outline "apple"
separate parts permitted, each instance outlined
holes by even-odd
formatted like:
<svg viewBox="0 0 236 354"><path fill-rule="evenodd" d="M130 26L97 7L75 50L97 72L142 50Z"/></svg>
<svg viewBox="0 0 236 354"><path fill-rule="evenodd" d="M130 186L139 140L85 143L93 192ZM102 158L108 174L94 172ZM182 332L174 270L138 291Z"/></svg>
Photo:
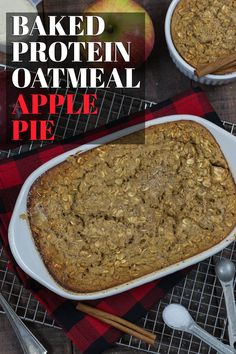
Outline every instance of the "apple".
<svg viewBox="0 0 236 354"><path fill-rule="evenodd" d="M139 4L132 0L121 0L117 1L105 0L95 0L94 2L87 6L84 12L102 16L102 17L105 22L105 29L103 33L97 36L86 38L87 41L106 42L122 42L127 47L127 42L131 42L131 58L130 63L125 62L120 54L117 57L117 63L104 63L103 65L106 69L111 68L118 67L119 69L127 67L132 67L136 68L142 65L148 58L153 48L155 39L155 35L153 23L147 11Z"/></svg>

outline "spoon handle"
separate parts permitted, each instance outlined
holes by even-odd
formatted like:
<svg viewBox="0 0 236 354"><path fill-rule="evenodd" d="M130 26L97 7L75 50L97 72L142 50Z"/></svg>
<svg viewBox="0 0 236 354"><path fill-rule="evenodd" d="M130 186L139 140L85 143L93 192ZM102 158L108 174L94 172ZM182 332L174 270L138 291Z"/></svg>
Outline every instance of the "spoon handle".
<svg viewBox="0 0 236 354"><path fill-rule="evenodd" d="M190 327L188 331L206 343L213 348L220 354L234 354L236 353L234 349L224 344L220 341L204 330L199 326L195 323L193 323Z"/></svg>
<svg viewBox="0 0 236 354"><path fill-rule="evenodd" d="M29 330L16 314L7 302L4 297L0 294L0 303L2 307L5 312L7 317L13 328L21 345L24 354L47 354L47 351L37 339Z"/></svg>
<svg viewBox="0 0 236 354"><path fill-rule="evenodd" d="M223 289L226 307L229 327L229 333L230 345L233 346L236 340L236 312L235 299L234 294L233 281L231 281L227 283L221 283Z"/></svg>

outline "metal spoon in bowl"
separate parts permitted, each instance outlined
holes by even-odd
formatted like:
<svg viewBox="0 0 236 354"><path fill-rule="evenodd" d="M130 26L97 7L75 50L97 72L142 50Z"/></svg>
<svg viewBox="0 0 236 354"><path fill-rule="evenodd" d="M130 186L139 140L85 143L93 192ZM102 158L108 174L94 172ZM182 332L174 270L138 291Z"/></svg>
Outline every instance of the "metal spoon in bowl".
<svg viewBox="0 0 236 354"><path fill-rule="evenodd" d="M24 354L47 354L47 351L37 339L29 330L16 314L7 302L4 297L0 294L0 304L5 312L7 317L13 328L21 345Z"/></svg>
<svg viewBox="0 0 236 354"><path fill-rule="evenodd" d="M236 341L236 310L234 292L234 288L233 283L235 275L235 267L234 263L229 260L225 259L221 259L216 265L215 270L217 276L221 284L223 289L226 307L227 312L228 324L228 331L230 344L233 348Z"/></svg>
<svg viewBox="0 0 236 354"><path fill-rule="evenodd" d="M194 335L203 341L216 350L219 354L236 354L235 350L229 346L224 344L220 341L204 330L199 326L198 326L189 313L186 308L181 305L177 304L170 304L164 309L163 314L163 319L166 324L170 327L174 329L184 331Z"/></svg>

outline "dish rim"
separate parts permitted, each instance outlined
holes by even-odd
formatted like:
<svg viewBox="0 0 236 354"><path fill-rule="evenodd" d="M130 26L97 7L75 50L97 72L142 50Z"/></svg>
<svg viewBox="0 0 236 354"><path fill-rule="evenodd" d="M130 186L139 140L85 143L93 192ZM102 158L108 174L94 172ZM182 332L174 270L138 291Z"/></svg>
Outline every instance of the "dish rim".
<svg viewBox="0 0 236 354"><path fill-rule="evenodd" d="M166 17L165 20L165 34L167 43L172 53L175 57L175 58L179 63L183 67L195 77L199 80L195 74L195 68L189 64L183 58L177 50L174 44L174 42L172 38L171 29L171 22L173 14L178 4L181 0L172 0L172 1L167 11ZM226 81L230 79L236 79L236 71L234 71L234 72L222 75L212 74L205 75L204 78L213 80L218 81Z"/></svg>
<svg viewBox="0 0 236 354"><path fill-rule="evenodd" d="M143 123L134 125L103 137L68 151L55 157L42 165L33 172L28 177L22 187L16 202L13 212L9 227L9 243L11 251L18 265L31 277L50 290L63 297L74 300L91 300L98 299L118 294L136 287L161 278L199 262L217 253L227 246L235 240L236 225L226 238L209 249L187 259L174 264L157 271L148 274L120 285L112 287L107 289L94 292L81 293L68 290L62 287L50 274L44 263L33 239L28 220L24 220L20 215L27 214L27 202L29 190L36 179L49 169L64 161L68 157L77 153L82 153L92 149L123 136L128 135L133 132L155 125L183 120L194 121L205 127L215 138L218 141L210 128L216 131L223 137L232 139L232 143L236 145L236 138L231 134L214 124L205 119L191 115L172 115L164 117L152 119ZM33 246L32 252L36 254L39 262L33 270L27 262L27 253L23 257L20 251L20 238L17 234L17 230L22 231L26 232L26 236L22 236ZM231 162L225 157L231 170ZM233 177L236 183L236 175L231 171ZM46 281L45 279L45 271L47 274ZM39 267L39 271L34 270ZM221 149L223 147L218 143Z"/></svg>

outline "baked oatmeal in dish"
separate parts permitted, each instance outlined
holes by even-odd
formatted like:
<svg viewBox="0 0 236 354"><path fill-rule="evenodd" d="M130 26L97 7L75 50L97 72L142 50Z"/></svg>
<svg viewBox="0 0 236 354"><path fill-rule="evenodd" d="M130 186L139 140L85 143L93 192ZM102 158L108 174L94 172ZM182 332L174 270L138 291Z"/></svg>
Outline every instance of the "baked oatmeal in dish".
<svg viewBox="0 0 236 354"><path fill-rule="evenodd" d="M98 291L116 286L158 270L207 250L221 241L232 231L236 224L236 194L235 183L223 154L213 136L201 125L191 121L180 121L156 125L145 130L146 142L139 145L131 143L142 131L128 135L129 143L124 144L126 138L122 138L117 141L71 157L64 162L49 170L36 181L31 188L28 200L28 213L30 225L34 239L46 267L56 281L66 289L81 293Z"/></svg>
<svg viewBox="0 0 236 354"><path fill-rule="evenodd" d="M172 16L171 29L173 42L177 50L184 60L192 66L196 68L199 64L205 64L214 62L221 57L227 56L236 52L236 0L180 0Z"/></svg>

